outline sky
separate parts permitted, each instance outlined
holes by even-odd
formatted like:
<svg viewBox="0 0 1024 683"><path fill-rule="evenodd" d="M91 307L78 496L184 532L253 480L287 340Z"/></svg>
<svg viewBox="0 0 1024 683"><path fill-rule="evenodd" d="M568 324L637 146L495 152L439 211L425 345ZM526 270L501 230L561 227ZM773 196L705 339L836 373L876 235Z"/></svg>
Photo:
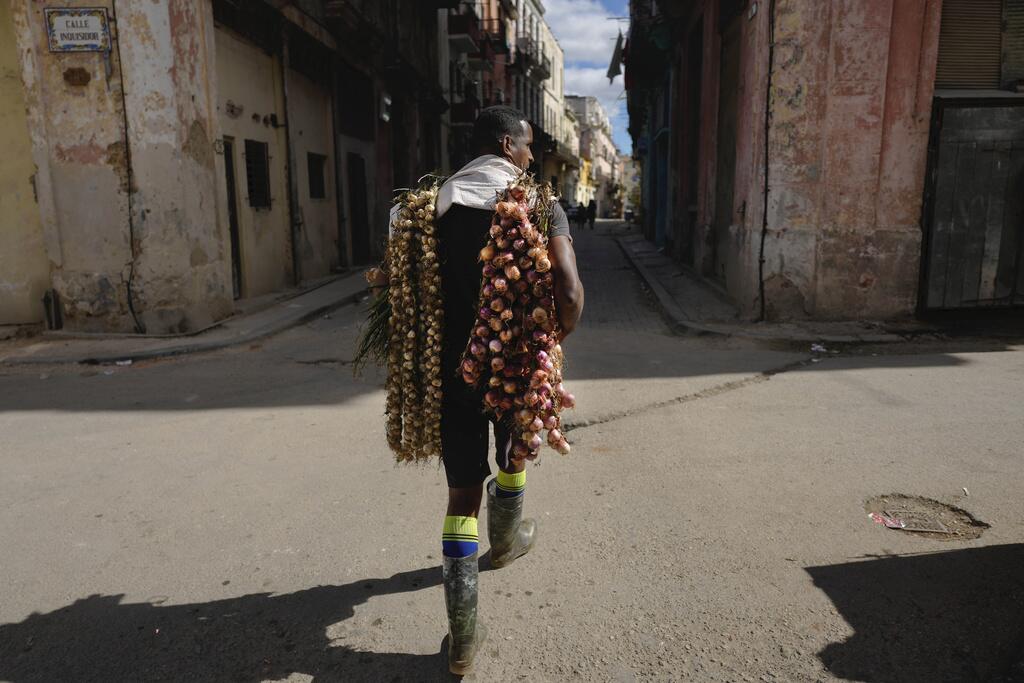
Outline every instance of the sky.
<svg viewBox="0 0 1024 683"><path fill-rule="evenodd" d="M565 67L565 93L570 94L595 96L599 99L611 119L614 140L621 153L630 152L632 144L627 131L628 121L622 75L617 76L610 86L606 74L620 27L625 36L628 23L609 20L608 17L628 17L628 0L543 0L546 11L544 17L564 51Z"/></svg>

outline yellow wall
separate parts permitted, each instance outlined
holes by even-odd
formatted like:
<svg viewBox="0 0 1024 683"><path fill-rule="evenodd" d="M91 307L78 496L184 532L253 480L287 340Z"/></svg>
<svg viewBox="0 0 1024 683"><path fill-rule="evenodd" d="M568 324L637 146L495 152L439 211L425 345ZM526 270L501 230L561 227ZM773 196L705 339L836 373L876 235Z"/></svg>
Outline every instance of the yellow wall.
<svg viewBox="0 0 1024 683"><path fill-rule="evenodd" d="M322 86L294 71L289 72L289 124L292 128L296 178L298 189L298 203L301 219L299 252L302 259L301 273L304 280L314 279L329 275L339 264L339 238L332 133L330 93ZM310 198L308 153L326 155L325 174L326 197L322 199Z"/></svg>
<svg viewBox="0 0 1024 683"><path fill-rule="evenodd" d="M276 128L264 122L264 117L275 114L280 125L285 121L279 61L227 30L217 28L216 36L217 109L222 134L234 142L234 166L236 174L236 195L241 246L242 278L242 297L252 297L282 289L292 284L292 259L287 187L285 127ZM249 204L246 178L245 139L268 143L271 207L267 209L252 208ZM236 107L241 107L241 114L229 115L227 105L229 101ZM224 186L223 173L219 183ZM226 225L223 234L228 234Z"/></svg>
<svg viewBox="0 0 1024 683"><path fill-rule="evenodd" d="M0 324L18 324L38 322L43 319L42 297L49 284L50 267L45 252L41 225L32 185L35 166L32 160L26 116L26 105L9 2L0 2L0 148L4 156L0 169L0 277Z"/></svg>

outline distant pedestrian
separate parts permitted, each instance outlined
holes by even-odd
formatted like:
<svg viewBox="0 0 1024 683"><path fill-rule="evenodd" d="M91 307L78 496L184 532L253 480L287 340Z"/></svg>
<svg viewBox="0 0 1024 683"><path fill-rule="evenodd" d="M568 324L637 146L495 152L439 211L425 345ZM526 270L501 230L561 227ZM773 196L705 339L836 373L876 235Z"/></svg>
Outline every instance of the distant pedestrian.
<svg viewBox="0 0 1024 683"><path fill-rule="evenodd" d="M597 205L595 200L591 199L586 209L586 218L589 223L589 227L592 231L595 227L595 223L597 214Z"/></svg>

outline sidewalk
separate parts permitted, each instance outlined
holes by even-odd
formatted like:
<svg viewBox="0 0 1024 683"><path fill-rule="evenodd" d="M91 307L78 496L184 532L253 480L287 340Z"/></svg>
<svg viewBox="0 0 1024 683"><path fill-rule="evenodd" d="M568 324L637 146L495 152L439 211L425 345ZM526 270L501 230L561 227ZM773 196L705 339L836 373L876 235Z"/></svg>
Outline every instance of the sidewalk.
<svg viewBox="0 0 1024 683"><path fill-rule="evenodd" d="M806 321L779 323L759 323L739 320L737 310L715 287L682 267L634 230L627 232L623 230L615 238L623 252L656 298L671 327L680 334L711 334L765 340L805 342L858 343L884 343L905 341L910 337L939 331L918 321L887 323L865 321L831 322Z"/></svg>
<svg viewBox="0 0 1024 683"><path fill-rule="evenodd" d="M278 296L270 305L264 305L266 298L248 303L235 315L206 330L189 335L152 337L127 335L73 335L60 333L44 333L41 337L0 342L0 365L40 365L74 363L97 364L113 364L218 350L264 338L301 324L355 301L366 292L366 283L362 272L354 272L291 296Z"/></svg>

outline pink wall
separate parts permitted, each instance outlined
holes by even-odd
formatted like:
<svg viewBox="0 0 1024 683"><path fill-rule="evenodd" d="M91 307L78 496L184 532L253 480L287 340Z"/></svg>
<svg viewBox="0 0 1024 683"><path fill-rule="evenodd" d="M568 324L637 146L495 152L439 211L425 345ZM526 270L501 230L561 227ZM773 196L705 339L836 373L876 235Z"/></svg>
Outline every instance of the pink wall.
<svg viewBox="0 0 1024 683"><path fill-rule="evenodd" d="M920 254L920 215L941 0L777 0L769 162L770 187L765 262L766 309L770 318L887 318L910 314L916 305ZM735 191L725 283L746 318L757 317L760 308L758 267L763 207L764 113L768 55L769 17L768 2L760 1L755 16L743 16ZM694 15L703 11L704 43L701 161L698 228L707 232L714 220L720 37L718 31L717 0L694 2Z"/></svg>

